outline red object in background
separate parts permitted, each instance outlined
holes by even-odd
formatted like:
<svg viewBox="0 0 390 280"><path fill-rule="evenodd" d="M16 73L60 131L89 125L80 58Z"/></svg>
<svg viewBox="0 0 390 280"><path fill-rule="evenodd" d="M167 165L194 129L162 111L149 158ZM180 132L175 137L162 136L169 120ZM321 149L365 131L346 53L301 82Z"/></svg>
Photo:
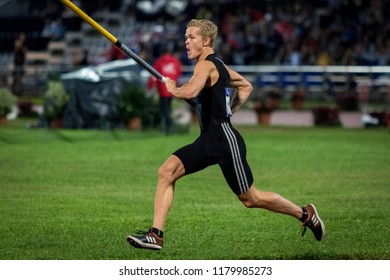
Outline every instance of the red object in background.
<svg viewBox="0 0 390 280"><path fill-rule="evenodd" d="M106 52L106 61L111 61L125 59L127 57L125 53L119 48L115 45L112 45L110 49Z"/></svg>
<svg viewBox="0 0 390 280"><path fill-rule="evenodd" d="M175 81L181 76L182 72L180 61L174 56L170 54L164 54L156 60L153 66L155 69L165 77L168 77ZM153 76L151 76L148 82L147 89L148 87L148 91L157 85L157 90L160 96L165 97L173 97L173 95L166 90L165 84L158 80Z"/></svg>

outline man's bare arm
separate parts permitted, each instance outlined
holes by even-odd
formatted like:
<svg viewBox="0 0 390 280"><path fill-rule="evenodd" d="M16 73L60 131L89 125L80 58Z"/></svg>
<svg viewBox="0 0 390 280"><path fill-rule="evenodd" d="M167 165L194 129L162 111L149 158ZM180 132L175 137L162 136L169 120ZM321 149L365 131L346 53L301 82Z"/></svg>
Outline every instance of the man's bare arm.
<svg viewBox="0 0 390 280"><path fill-rule="evenodd" d="M227 66L226 67L230 76L230 85L231 87L236 89L237 92L234 99L233 99L231 103L231 107L232 113L233 113L237 112L246 101L249 97L253 89L253 87L249 81L238 73Z"/></svg>
<svg viewBox="0 0 390 280"><path fill-rule="evenodd" d="M199 61L195 66L193 75L187 83L182 86L178 88L175 83L175 82L168 78L166 84L167 90L177 97L183 99L191 99L196 97L205 86L210 76L213 69L213 64L208 61Z"/></svg>

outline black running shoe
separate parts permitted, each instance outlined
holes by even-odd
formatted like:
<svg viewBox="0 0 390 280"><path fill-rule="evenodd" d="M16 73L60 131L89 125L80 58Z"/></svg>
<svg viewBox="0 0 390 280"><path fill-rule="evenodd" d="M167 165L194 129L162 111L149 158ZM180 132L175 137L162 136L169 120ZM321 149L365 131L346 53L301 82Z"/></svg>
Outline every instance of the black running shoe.
<svg viewBox="0 0 390 280"><path fill-rule="evenodd" d="M163 238L158 237L155 233L151 231L151 228L150 230L146 232L137 231L134 233L138 234L142 234L140 235L135 236L130 234L127 238L128 243L134 247L137 248L149 249L156 250L161 250L163 246Z"/></svg>
<svg viewBox="0 0 390 280"><path fill-rule="evenodd" d="M304 223L303 221L303 227L302 237L306 233L307 227L312 231L315 237L318 241L322 241L325 237L326 233L325 226L323 222L319 216L315 207L313 204L309 204L304 207L308 214L308 217Z"/></svg>

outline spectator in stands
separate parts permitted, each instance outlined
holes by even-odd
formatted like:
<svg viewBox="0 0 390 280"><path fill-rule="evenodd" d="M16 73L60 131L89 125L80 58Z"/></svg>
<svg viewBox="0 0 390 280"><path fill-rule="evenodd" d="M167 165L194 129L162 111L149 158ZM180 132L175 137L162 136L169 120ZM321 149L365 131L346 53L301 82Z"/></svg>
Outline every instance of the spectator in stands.
<svg viewBox="0 0 390 280"><path fill-rule="evenodd" d="M86 49L85 48L82 52L82 54L81 58L76 64L76 66L81 66L81 67L90 65L88 58L89 56L89 51Z"/></svg>
<svg viewBox="0 0 390 280"><path fill-rule="evenodd" d="M52 24L52 34L51 38L56 41L61 41L65 39L66 29L65 25L63 21L62 17L58 17Z"/></svg>
<svg viewBox="0 0 390 280"><path fill-rule="evenodd" d="M281 48L283 45L283 39L280 33L276 32L275 28L270 26L266 26L266 32L264 42L265 40L264 45L266 46L265 51L265 57L264 57L266 61L272 62L276 61L276 58L281 56L280 55Z"/></svg>
<svg viewBox="0 0 390 280"><path fill-rule="evenodd" d="M147 89L150 90L156 87L159 95L160 103L160 110L162 117L162 128L164 133L169 134L171 131L172 125L173 123L171 117L171 106L173 95L169 93L164 83L158 80L152 75L148 82ZM168 45L165 45L163 54L154 62L153 67L165 77L168 77L175 81L181 76L182 72L181 64L179 60L173 53L173 48Z"/></svg>
<svg viewBox="0 0 390 280"><path fill-rule="evenodd" d="M23 88L22 80L22 78L23 80L25 59L27 51L26 38L26 34L22 32L19 35L15 41L14 48L14 57L13 62L14 66L13 75L12 90L15 95L20 96L21 96Z"/></svg>
<svg viewBox="0 0 390 280"><path fill-rule="evenodd" d="M215 45L216 51L224 60L228 64L244 64L252 65L273 63L278 64L286 64L289 60L289 50L295 49L293 44L297 39L302 43L298 53L294 53L293 58L301 57L300 64L305 65L325 64L330 65L389 65L389 51L390 47L388 14L390 10L390 1L381 0L369 1L339 1L333 0L311 1L292 1L283 4L279 1L251 1L250 5L243 6L237 5L236 1L225 1L217 0L212 3L208 1L191 1L179 18L174 20L175 28L165 28L163 33L165 37L159 38L160 34L153 34L148 41L146 34L153 31L142 29L142 40L153 53L151 60L160 56L159 43L164 40L176 38L187 19L202 15L202 18L212 18L220 27L221 35ZM66 15L75 14L58 1L50 0L42 1L32 0L30 6L31 16L47 17L52 20L58 18L60 11ZM119 7L121 0L78 1L74 0L89 14L94 14L99 8L112 11ZM151 25L160 28L161 22L168 27L170 18L163 13L159 13L153 20L158 22ZM132 14L136 15L137 9L136 1L122 1L122 6L131 7ZM138 15L137 23L146 23L149 19L142 18ZM132 41L129 46L137 51ZM92 51L90 56L94 58L96 54ZM319 47L324 47L323 52L319 52ZM190 64L183 59L183 64Z"/></svg>
<svg viewBox="0 0 390 280"><path fill-rule="evenodd" d="M143 35L140 28L138 27L136 27L133 33L129 39L127 43L127 45L133 52L138 53L142 48Z"/></svg>
<svg viewBox="0 0 390 280"><path fill-rule="evenodd" d="M317 57L316 61L316 65L323 66L327 66L332 65L333 62L332 59L331 55L329 53L326 48L321 48L321 49Z"/></svg>
<svg viewBox="0 0 390 280"><path fill-rule="evenodd" d="M45 20L45 23L41 33L42 37L49 38L54 41L61 41L65 39L66 29L66 28L61 17L60 17L55 20L51 20L48 16Z"/></svg>
<svg viewBox="0 0 390 280"><path fill-rule="evenodd" d="M290 44L288 50L288 52L287 65L296 66L297 66L301 65L302 55L301 49L299 44Z"/></svg>
<svg viewBox="0 0 390 280"><path fill-rule="evenodd" d="M201 5L198 9L197 13L196 14L196 18L203 18L207 19L212 20L212 15L213 17L211 10L208 9L205 5Z"/></svg>
<svg viewBox="0 0 390 280"><path fill-rule="evenodd" d="M51 0L47 0L46 2L45 9L43 10L45 18L46 17L48 17L54 20L60 16L62 8L62 4L57 1Z"/></svg>
<svg viewBox="0 0 390 280"><path fill-rule="evenodd" d="M44 25L42 30L41 32L41 36L46 38L50 38L51 36L51 28L52 20L48 17L46 17L44 21Z"/></svg>
<svg viewBox="0 0 390 280"><path fill-rule="evenodd" d="M29 7L29 15L35 16L38 17L46 17L54 20L55 19L61 14L61 10L63 9L63 5L59 1L49 0L46 1L42 0L30 0Z"/></svg>

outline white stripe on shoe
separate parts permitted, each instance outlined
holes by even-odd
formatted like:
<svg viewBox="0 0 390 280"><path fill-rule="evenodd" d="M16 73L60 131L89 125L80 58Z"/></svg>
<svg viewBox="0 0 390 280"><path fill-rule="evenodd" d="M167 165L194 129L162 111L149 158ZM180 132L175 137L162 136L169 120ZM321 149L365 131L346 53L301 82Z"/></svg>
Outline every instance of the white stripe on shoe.
<svg viewBox="0 0 390 280"><path fill-rule="evenodd" d="M148 242L145 242L142 241L136 237L131 235L130 234L127 238L128 243L134 247L139 248L144 248L148 249L161 250L162 248L162 246L157 244L157 242L155 238L153 237L145 236L147 240ZM152 240L154 244L150 243L147 243L152 241L149 240Z"/></svg>
<svg viewBox="0 0 390 280"><path fill-rule="evenodd" d="M146 236L146 238L148 241L148 242L156 244L157 243L155 238L154 237Z"/></svg>

